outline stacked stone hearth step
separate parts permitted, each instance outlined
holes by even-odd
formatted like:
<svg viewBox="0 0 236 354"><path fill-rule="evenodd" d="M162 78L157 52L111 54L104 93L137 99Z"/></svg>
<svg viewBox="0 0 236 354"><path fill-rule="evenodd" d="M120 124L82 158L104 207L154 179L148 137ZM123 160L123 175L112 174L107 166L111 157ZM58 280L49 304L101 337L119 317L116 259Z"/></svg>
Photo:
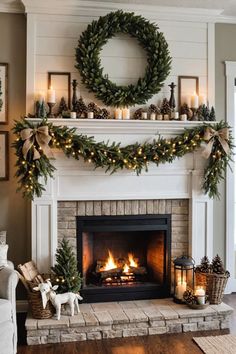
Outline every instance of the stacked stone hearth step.
<svg viewBox="0 0 236 354"><path fill-rule="evenodd" d="M184 305L175 304L172 299L155 299L151 300L144 300L104 303L80 304L80 313L72 317L63 315L59 321L55 319L39 320L34 319L29 316L26 321L27 341L29 345L75 341L96 340L110 338L152 335L168 333L193 332L195 331L224 329L229 328L229 323L230 315L234 312L231 307L223 303L219 305L211 305L203 310L197 310L191 309Z"/></svg>

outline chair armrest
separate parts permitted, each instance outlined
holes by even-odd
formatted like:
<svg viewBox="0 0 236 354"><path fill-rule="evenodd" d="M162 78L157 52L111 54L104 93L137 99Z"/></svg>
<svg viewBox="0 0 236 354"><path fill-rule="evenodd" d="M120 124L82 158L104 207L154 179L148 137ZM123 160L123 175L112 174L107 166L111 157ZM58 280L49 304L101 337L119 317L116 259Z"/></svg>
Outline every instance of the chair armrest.
<svg viewBox="0 0 236 354"><path fill-rule="evenodd" d="M13 305L15 306L15 290L19 279L17 271L11 269L7 267L6 267L1 270L0 271L0 298L2 298L10 300Z"/></svg>

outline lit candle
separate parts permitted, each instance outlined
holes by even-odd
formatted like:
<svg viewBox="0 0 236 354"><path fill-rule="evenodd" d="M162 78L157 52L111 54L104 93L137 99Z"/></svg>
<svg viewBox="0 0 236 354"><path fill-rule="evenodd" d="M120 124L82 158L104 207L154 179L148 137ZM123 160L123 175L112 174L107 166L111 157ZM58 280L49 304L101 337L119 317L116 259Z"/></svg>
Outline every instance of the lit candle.
<svg viewBox="0 0 236 354"><path fill-rule="evenodd" d="M199 97L199 105L206 105L206 96L202 95L200 96Z"/></svg>
<svg viewBox="0 0 236 354"><path fill-rule="evenodd" d="M115 119L122 119L122 109L120 108L116 108L115 111Z"/></svg>
<svg viewBox="0 0 236 354"><path fill-rule="evenodd" d="M183 299L183 295L187 288L187 284L184 280L183 282L180 281L176 287L176 297L181 300Z"/></svg>
<svg viewBox="0 0 236 354"><path fill-rule="evenodd" d="M52 86L48 89L47 94L47 102L50 103L56 103L56 96L55 91Z"/></svg>
<svg viewBox="0 0 236 354"><path fill-rule="evenodd" d="M195 91L194 93L191 97L191 108L193 108L197 109L199 106L199 98L197 94L196 93Z"/></svg>
<svg viewBox="0 0 236 354"><path fill-rule="evenodd" d="M122 113L122 119L125 120L130 119L130 109L128 108L123 108Z"/></svg>
<svg viewBox="0 0 236 354"><path fill-rule="evenodd" d="M198 302L200 305L204 305L205 303L205 291L204 289L200 287L200 288L196 290L195 294L197 297Z"/></svg>

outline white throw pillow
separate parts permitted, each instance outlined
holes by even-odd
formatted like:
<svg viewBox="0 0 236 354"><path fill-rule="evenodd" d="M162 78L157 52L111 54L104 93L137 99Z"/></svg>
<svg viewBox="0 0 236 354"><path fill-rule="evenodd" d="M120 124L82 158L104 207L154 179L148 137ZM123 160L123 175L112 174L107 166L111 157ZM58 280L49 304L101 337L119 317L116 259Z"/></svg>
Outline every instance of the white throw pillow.
<svg viewBox="0 0 236 354"><path fill-rule="evenodd" d="M7 259L8 245L0 245L0 267L5 267L9 264L7 264Z"/></svg>

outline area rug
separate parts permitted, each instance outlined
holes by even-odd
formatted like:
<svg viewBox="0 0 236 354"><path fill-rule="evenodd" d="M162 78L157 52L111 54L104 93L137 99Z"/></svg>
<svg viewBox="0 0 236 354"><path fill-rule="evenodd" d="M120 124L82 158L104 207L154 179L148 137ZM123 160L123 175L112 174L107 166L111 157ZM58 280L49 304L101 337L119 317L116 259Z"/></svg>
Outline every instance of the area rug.
<svg viewBox="0 0 236 354"><path fill-rule="evenodd" d="M236 354L236 336L230 335L222 335L218 336L198 337L194 337L193 339L203 352L203 353L208 354Z"/></svg>

